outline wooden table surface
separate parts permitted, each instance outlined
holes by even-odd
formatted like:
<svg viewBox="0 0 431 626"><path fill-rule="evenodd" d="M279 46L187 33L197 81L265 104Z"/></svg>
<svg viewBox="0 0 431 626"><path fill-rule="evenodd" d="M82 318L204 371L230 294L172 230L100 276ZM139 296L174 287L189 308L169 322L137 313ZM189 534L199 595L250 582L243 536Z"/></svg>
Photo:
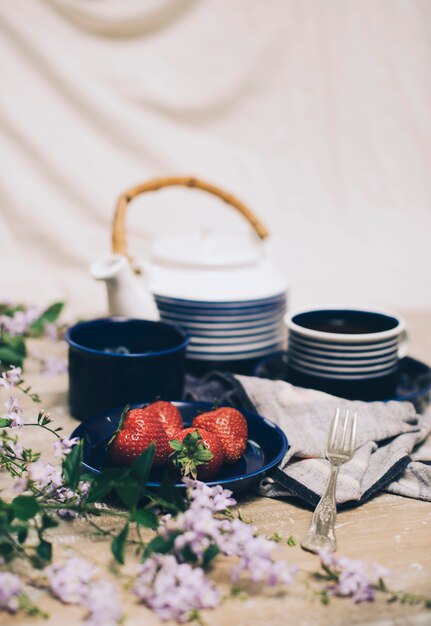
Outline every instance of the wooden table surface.
<svg viewBox="0 0 431 626"><path fill-rule="evenodd" d="M393 574L389 580L391 588L431 595L431 507L429 503L382 493L362 506L339 513L337 523L338 554L372 563L376 561L390 569ZM431 625L431 611L420 607L410 607L396 603L388 604L382 599L370 603L354 604L348 599L333 599L329 606L323 606L300 582L296 582L283 594L262 591L245 599L229 599L217 609L205 611L202 615L207 626L225 625L230 626L279 626L290 624L297 626L371 624L375 626L400 625ZM270 536L276 531L284 537L292 535L298 542L309 526L311 515L309 510L287 500L277 501L249 495L239 503L244 516L251 519L261 533ZM103 540L94 536L85 521L76 520L72 522L64 522L51 533L56 561L71 549L79 555L101 565L110 565L110 555L108 547ZM62 425L68 435L77 423L68 415L66 399L67 379L65 375L48 378L31 372L25 377L42 397L42 406L51 412L58 425ZM411 333L411 355L431 363L431 313L423 312L405 314ZM50 618L39 622L51 626L70 626L78 624L83 616L83 608L63 606L41 591L37 591L33 599L50 613ZM149 610L135 602L130 592L122 592L125 626L145 625L154 626L161 623ZM298 546L280 545L283 557L306 572L317 568L318 560L316 556L305 552ZM43 432L35 428L32 433L24 433L35 449L48 449L51 445ZM19 615L11 617L3 612L0 616L0 625L37 624L39 620ZM222 585L228 579L229 560L225 559L215 569L213 577ZM129 556L126 570L133 565L133 556Z"/></svg>

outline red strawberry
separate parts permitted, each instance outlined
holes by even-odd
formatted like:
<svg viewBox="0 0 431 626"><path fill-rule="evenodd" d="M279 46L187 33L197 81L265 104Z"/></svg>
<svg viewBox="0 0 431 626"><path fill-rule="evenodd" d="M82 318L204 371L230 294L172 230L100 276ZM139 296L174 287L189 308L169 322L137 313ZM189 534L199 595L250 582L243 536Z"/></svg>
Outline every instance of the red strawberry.
<svg viewBox="0 0 431 626"><path fill-rule="evenodd" d="M146 413L151 411L157 416L163 427L169 439L172 439L184 426L181 414L178 408L171 403L166 401L156 401L146 406L144 410Z"/></svg>
<svg viewBox="0 0 431 626"><path fill-rule="evenodd" d="M218 472L224 460L223 453L223 447L217 436L200 428L187 428L176 434L176 438L169 442L171 447L174 451L171 455L172 462L179 469L182 476L189 476L203 480L207 480L215 476Z"/></svg>
<svg viewBox="0 0 431 626"><path fill-rule="evenodd" d="M208 431L217 435L222 443L226 463L234 463L238 461L244 453L246 446L248 434L248 429L246 420L242 413L234 408L226 407L222 407L199 415L193 420L192 426L203 428Z"/></svg>
<svg viewBox="0 0 431 626"><path fill-rule="evenodd" d="M153 461L153 465L166 465L171 451L168 438L157 416L151 412L146 412L145 409L134 409L127 412L124 418L120 420L119 428L109 445L109 454L112 460L117 464L123 466L129 466L151 443L155 443L155 453Z"/></svg>

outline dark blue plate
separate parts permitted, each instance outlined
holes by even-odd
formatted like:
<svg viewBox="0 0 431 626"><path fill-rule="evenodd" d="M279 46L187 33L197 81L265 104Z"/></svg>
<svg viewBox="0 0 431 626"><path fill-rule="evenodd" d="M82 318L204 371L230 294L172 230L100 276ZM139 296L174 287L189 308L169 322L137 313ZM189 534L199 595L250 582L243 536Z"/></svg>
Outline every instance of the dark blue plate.
<svg viewBox="0 0 431 626"><path fill-rule="evenodd" d="M411 401L419 412L423 411L430 401L431 391L431 368L424 363L416 359L409 357L401 359L396 373L392 391L384 398L378 398L384 401L394 400L399 401ZM287 382L291 382L289 373L288 362L288 355L287 351L283 351L261 360L256 366L253 373L256 377L267 378L273 380L283 380Z"/></svg>
<svg viewBox="0 0 431 626"><path fill-rule="evenodd" d="M288 448L287 438L281 429L274 423L256 414L246 411L242 411L247 420L249 435L246 450L239 462L233 465L224 465L216 478L208 482L209 486L219 484L237 494L248 489L268 470L279 463L285 454ZM98 475L102 469L112 465L106 451L106 445L112 435L116 430L123 407L120 407L90 419L80 424L72 433L71 437L78 437L84 440L84 454L83 465L84 469ZM186 426L190 425L195 416L200 412L212 410L213 404L200 402L172 402L179 408ZM150 475L149 487L159 487L162 470L153 469ZM141 405L134 403L133 408ZM181 482L177 485L184 486Z"/></svg>

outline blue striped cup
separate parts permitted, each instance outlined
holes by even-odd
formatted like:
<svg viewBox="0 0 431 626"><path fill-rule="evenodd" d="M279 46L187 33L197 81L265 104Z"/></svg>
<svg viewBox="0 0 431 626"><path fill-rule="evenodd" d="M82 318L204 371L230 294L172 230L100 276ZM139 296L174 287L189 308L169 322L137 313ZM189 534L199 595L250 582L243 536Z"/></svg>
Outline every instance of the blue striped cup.
<svg viewBox="0 0 431 626"><path fill-rule="evenodd" d="M288 364L295 383L303 386L316 388L347 397L362 399L384 397L392 383L400 360L407 354L408 345L405 321L400 316L386 311L343 307L327 307L318 309L310 308L292 311L284 317L288 330L288 341L289 351Z"/></svg>

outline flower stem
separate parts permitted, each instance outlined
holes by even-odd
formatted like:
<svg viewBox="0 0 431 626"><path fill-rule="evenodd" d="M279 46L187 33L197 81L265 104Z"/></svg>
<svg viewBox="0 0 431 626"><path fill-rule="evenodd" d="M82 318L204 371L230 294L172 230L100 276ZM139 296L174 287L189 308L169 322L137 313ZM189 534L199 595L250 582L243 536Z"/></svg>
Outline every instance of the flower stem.
<svg viewBox="0 0 431 626"><path fill-rule="evenodd" d="M23 427L26 426L36 426L44 429L50 432L56 436L57 438L61 438L59 434L53 429L52 429L47 426L36 422L37 423L26 423L22 425Z"/></svg>

